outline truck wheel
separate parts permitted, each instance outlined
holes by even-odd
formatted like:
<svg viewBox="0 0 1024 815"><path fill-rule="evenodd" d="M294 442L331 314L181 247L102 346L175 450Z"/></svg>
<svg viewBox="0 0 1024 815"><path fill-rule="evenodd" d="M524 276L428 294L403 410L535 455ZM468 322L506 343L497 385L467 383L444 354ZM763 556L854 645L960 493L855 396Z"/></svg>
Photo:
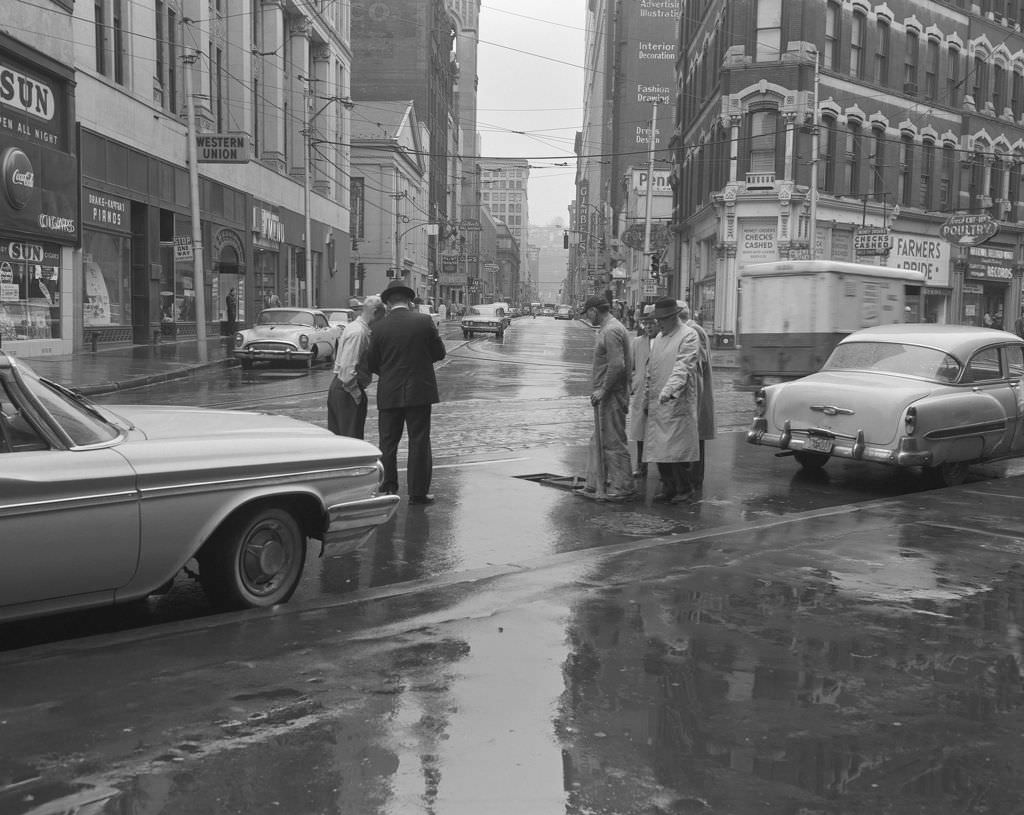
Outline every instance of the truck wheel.
<svg viewBox="0 0 1024 815"><path fill-rule="evenodd" d="M225 525L207 545L200 559L200 583L211 602L223 608L263 608L286 602L293 594L302 575L306 553L306 540L291 513L279 508L265 507L242 515Z"/></svg>
<svg viewBox="0 0 1024 815"><path fill-rule="evenodd" d="M828 454L810 451L796 451L793 456L803 469L812 470L819 470L823 468L830 458Z"/></svg>
<svg viewBox="0 0 1024 815"><path fill-rule="evenodd" d="M926 483L933 488L956 486L963 484L968 474L969 466L967 462L960 461L956 462L948 462L932 467L925 467L923 473Z"/></svg>

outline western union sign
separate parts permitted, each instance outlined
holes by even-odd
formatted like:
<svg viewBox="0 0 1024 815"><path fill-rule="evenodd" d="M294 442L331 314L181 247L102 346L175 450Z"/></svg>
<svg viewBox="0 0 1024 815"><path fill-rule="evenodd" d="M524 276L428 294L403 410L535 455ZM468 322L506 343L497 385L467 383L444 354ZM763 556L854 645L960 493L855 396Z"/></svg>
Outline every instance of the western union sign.
<svg viewBox="0 0 1024 815"><path fill-rule="evenodd" d="M201 134L196 134L197 154L197 162L202 163L247 163L251 158L250 142L248 134L241 132L227 132L229 133Z"/></svg>

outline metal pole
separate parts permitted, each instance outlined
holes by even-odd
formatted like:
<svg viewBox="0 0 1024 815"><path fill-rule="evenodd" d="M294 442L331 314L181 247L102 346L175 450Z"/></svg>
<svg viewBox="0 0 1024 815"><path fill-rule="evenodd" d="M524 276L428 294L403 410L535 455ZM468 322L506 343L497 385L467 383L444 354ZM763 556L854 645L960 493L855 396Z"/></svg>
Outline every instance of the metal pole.
<svg viewBox="0 0 1024 815"><path fill-rule="evenodd" d="M650 253L651 221L654 164L658 102L654 101L652 105L652 117L648 143L649 155L649 164L646 195L645 227L644 240L644 253L647 257Z"/></svg>
<svg viewBox="0 0 1024 815"><path fill-rule="evenodd" d="M308 76L303 79L305 86L303 106L304 168L304 230L305 234L304 249L305 261L306 305L311 308L314 306L313 276L310 205L311 191L311 157L310 110L312 91L311 81Z"/></svg>
<svg viewBox="0 0 1024 815"><path fill-rule="evenodd" d="M812 260L816 259L816 233L817 217L819 142L820 119L818 99L819 91L819 54L815 50L814 80L813 89L813 118L811 152L812 153L811 166L809 229L809 258Z"/></svg>
<svg viewBox="0 0 1024 815"><path fill-rule="evenodd" d="M184 66L184 89L186 98L188 143L187 148L190 184L193 266L193 289L194 293L197 348L200 362L206 362L208 357L206 326L205 284L203 265L203 248L200 209L198 168L193 90L192 67L198 56L196 50L182 55ZM191 24L191 20L183 17L182 25Z"/></svg>

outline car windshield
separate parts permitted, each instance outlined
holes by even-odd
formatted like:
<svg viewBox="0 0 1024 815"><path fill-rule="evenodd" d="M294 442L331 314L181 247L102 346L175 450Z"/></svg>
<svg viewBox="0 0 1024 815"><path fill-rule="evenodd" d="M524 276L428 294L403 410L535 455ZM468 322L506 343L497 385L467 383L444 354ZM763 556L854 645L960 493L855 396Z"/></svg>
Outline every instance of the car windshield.
<svg viewBox="0 0 1024 815"><path fill-rule="evenodd" d="M836 347L824 365L821 371L852 370L885 372L924 378L941 382L955 382L961 372L961 365L954 357L938 349L894 342L865 342L842 343Z"/></svg>
<svg viewBox="0 0 1024 815"><path fill-rule="evenodd" d="M116 439L121 433L121 429L105 419L99 409L84 397L39 377L32 371L22 366L21 371L25 388L44 407L77 447L103 443Z"/></svg>
<svg viewBox="0 0 1024 815"><path fill-rule="evenodd" d="M327 317L329 321L344 322L348 322L351 318L352 312L343 310L326 310L324 313Z"/></svg>
<svg viewBox="0 0 1024 815"><path fill-rule="evenodd" d="M491 317L492 318L496 317L497 312L494 307L480 306L470 307L469 314L471 316Z"/></svg>
<svg viewBox="0 0 1024 815"><path fill-rule="evenodd" d="M279 310L265 311L261 312L257 320L257 325L285 324L303 326L313 326L314 322L313 315L308 312L297 310Z"/></svg>

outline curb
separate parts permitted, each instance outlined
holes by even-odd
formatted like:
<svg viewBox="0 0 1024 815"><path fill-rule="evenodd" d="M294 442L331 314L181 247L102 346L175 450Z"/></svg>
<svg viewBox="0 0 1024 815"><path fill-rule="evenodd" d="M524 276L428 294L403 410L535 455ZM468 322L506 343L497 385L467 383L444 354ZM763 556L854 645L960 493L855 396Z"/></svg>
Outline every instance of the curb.
<svg viewBox="0 0 1024 815"><path fill-rule="evenodd" d="M233 367L238 365L238 361L234 357L186 366L175 370L152 374L146 374L117 381L79 387L74 389L84 396L93 396L157 384L189 377L197 371L218 367Z"/></svg>

